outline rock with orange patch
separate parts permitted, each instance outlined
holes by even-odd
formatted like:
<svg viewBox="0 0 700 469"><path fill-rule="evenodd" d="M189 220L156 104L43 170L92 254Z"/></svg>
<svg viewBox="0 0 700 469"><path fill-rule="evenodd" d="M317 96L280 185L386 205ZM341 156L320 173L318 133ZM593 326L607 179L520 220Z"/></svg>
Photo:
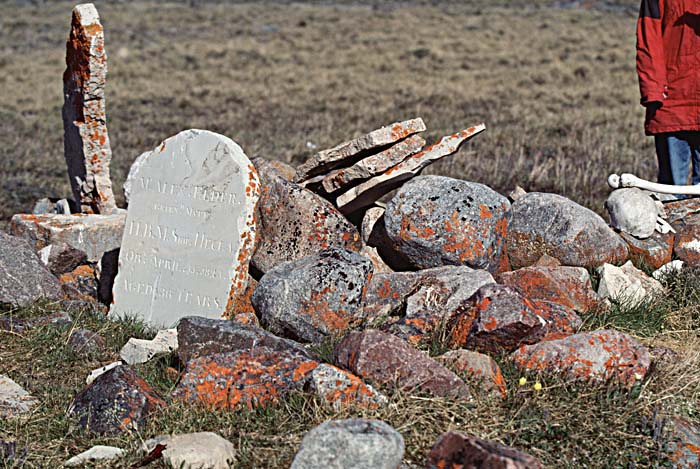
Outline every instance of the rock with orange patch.
<svg viewBox="0 0 700 469"><path fill-rule="evenodd" d="M628 254L627 245L618 234L613 231L601 217L592 211L562 196L556 194L532 192L514 202L511 209L512 217L508 226L507 237L508 255L512 269L533 265L544 253L557 259L564 265L594 268L606 263L620 263L626 261Z"/></svg>
<svg viewBox="0 0 700 469"><path fill-rule="evenodd" d="M460 432L451 431L441 435L432 448L427 459L427 469L457 469L478 468L501 469L541 469L543 466L540 461L528 454L511 447L493 441L481 439L475 436Z"/></svg>
<svg viewBox="0 0 700 469"><path fill-rule="evenodd" d="M64 140L65 157L74 199L79 205L82 213L109 214L116 210L109 169L112 154L106 124L105 97L105 86L107 70L107 58L104 46L104 32L95 6L90 3L77 5L73 10L71 28L67 43L66 68L63 77L64 104L63 108Z"/></svg>
<svg viewBox="0 0 700 469"><path fill-rule="evenodd" d="M508 270L504 249L510 204L507 199L484 185L440 176L421 176L405 184L389 202L385 215L386 229L389 237L400 252L418 269L448 265L466 265L473 268L485 269L493 273Z"/></svg>
<svg viewBox="0 0 700 469"><path fill-rule="evenodd" d="M82 265L70 272L64 273L58 277L59 281L65 286L73 287L80 294L80 298L85 299L97 299L98 293L98 279L94 268L88 265Z"/></svg>
<svg viewBox="0 0 700 469"><path fill-rule="evenodd" d="M339 343L334 352L334 364L350 371L374 384L411 392L423 392L435 396L462 399L470 399L470 394L467 385L454 373L405 341L395 336L375 330L368 330L361 332L351 332Z"/></svg>
<svg viewBox="0 0 700 469"><path fill-rule="evenodd" d="M297 168L296 173L296 182L302 182L314 176L325 173L339 166L349 166L357 160L376 152L387 146L419 132L427 129L421 117L401 122L397 122L373 131L363 136L340 144L332 148L318 152Z"/></svg>
<svg viewBox="0 0 700 469"><path fill-rule="evenodd" d="M309 374L309 389L314 392L324 401L339 409L343 406L351 405L363 407L375 408L387 403L387 398L372 387L366 384L358 377L346 371L327 364L321 364Z"/></svg>
<svg viewBox="0 0 700 469"><path fill-rule="evenodd" d="M231 409L241 406L249 407L264 406L284 399L292 390L302 390L310 372L318 366L318 362L291 351L281 351L262 346L257 346L251 349L203 356L189 360L186 364L184 373L173 394L175 398L191 403L202 403L212 408Z"/></svg>
<svg viewBox="0 0 700 469"><path fill-rule="evenodd" d="M512 351L520 345L535 343L542 339L548 331L548 324L536 307L531 301L525 298L514 288L500 285L489 285L479 289L472 299L473 307L469 313L474 318L465 344L455 344L477 349L489 353L499 353L503 351Z"/></svg>
<svg viewBox="0 0 700 469"><path fill-rule="evenodd" d="M405 182L418 175L426 167L434 162L457 152L463 143L485 130L485 126L481 124L442 138L437 142L388 169L383 173L349 189L336 197L335 202L340 211L348 214L373 204L386 194L399 187Z"/></svg>
<svg viewBox="0 0 700 469"><path fill-rule="evenodd" d="M166 405L150 386L133 370L128 366L120 365L102 374L76 396L67 413L78 420L78 426L93 433L112 435L128 431L139 431L143 426L149 414Z"/></svg>
<svg viewBox="0 0 700 469"><path fill-rule="evenodd" d="M696 221L686 220L679 226L675 235L673 252L676 258L686 263L687 265L695 267L700 266L700 220Z"/></svg>
<svg viewBox="0 0 700 469"><path fill-rule="evenodd" d="M362 246L358 229L351 223L328 201L314 193L286 180L273 172L267 174L261 173L262 192L258 207L258 217L259 237L251 265L261 273L266 273L280 263L297 260L329 247L340 247L358 252Z"/></svg>
<svg viewBox="0 0 700 469"><path fill-rule="evenodd" d="M492 358L487 355L468 350L461 349L450 351L436 358L436 360L456 373L461 374L472 380L477 381L485 391L495 391L502 397L506 397L506 385L505 380L498 365Z"/></svg>
<svg viewBox="0 0 700 469"><path fill-rule="evenodd" d="M371 261L357 253L340 248L330 248L299 260L280 264L268 272L262 277L251 299L265 329L287 338L304 342L321 343L325 337L343 333L361 318L363 297L373 272L373 267Z"/></svg>
<svg viewBox="0 0 700 469"><path fill-rule="evenodd" d="M430 276L423 273L429 271L418 271L421 278L411 292L401 301L405 308L400 318L386 325L383 329L406 340L412 344L427 343L432 340L435 334L441 332L440 328L454 323L461 314L471 306L470 299L482 286L496 283L493 278L488 272L481 270L473 270L467 267L448 266L443 268L429 269L434 276Z"/></svg>
<svg viewBox="0 0 700 469"><path fill-rule="evenodd" d="M60 242L45 247L38 252L40 258L53 274L58 276L72 271L81 265L87 264L88 260L87 254L81 250L75 248L65 243Z"/></svg>
<svg viewBox="0 0 700 469"><path fill-rule="evenodd" d="M226 316L230 318L245 314L248 315L255 315L255 311L252 302L252 295L258 283L252 276L248 275L246 278L245 287L242 289L234 284L229 295L229 302L227 306Z"/></svg>
<svg viewBox="0 0 700 469"><path fill-rule="evenodd" d="M273 175L280 177L288 181L292 182L294 181L296 169L292 166L282 161L273 159L268 159L260 157L253 157L251 160L260 175L261 174L266 176Z"/></svg>
<svg viewBox="0 0 700 469"><path fill-rule="evenodd" d="M511 286L516 288L529 298L549 301L557 303L580 312L591 310L599 305L600 299L593 289L588 271L584 268L563 266L557 267L542 267L532 266L501 274L499 279L502 284Z"/></svg>
<svg viewBox="0 0 700 469"><path fill-rule="evenodd" d="M639 268L647 267L648 268L657 269L672 260L673 249L675 237L674 233L671 232L664 234L656 232L650 237L642 240L626 233L620 233L621 237L624 239L628 246L630 260Z"/></svg>
<svg viewBox="0 0 700 469"><path fill-rule="evenodd" d="M521 370L534 372L545 371L563 374L571 379L595 382L601 382L612 379L626 386L632 386L638 378L646 376L650 365L650 357L646 348L624 333L613 330L599 330L590 332L576 334L562 339L546 341L531 345L523 345L511 355L511 359Z"/></svg>
<svg viewBox="0 0 700 469"><path fill-rule="evenodd" d="M145 157L134 177L125 227L119 254L119 270L114 282L112 303L109 314L111 318L134 317L156 327L172 327L180 318L193 314L205 317L220 318L226 315L231 291L245 291L249 264L255 246L256 236L255 210L260 189L256 170L241 148L228 137L207 130L189 129L165 140Z"/></svg>
<svg viewBox="0 0 700 469"><path fill-rule="evenodd" d="M12 236L0 231L0 305L8 305L12 307L29 305L41 298L46 298L54 300L62 298L61 285L56 278L41 261L33 249L22 239Z"/></svg>
<svg viewBox="0 0 700 469"><path fill-rule="evenodd" d="M434 304L440 304L441 310L455 310L462 302L470 297L478 288L488 283L495 283L491 275L484 271L477 271L465 266L446 266L412 272L375 273L369 283L363 306L363 317L367 322L385 321L391 316L400 316L404 314L403 309L408 306L406 302L408 297L413 296L411 311L419 312L422 308L420 299L421 295L429 302L426 307L432 308ZM441 291L440 298L431 299L425 296L432 291Z"/></svg>
<svg viewBox="0 0 700 469"><path fill-rule="evenodd" d="M181 319L177 326L178 358L184 363L198 357L220 353L244 351L253 349L260 346L279 351L290 351L311 358L312 354L300 344L291 340L280 338L265 330L254 325L247 325L232 321L211 319L193 316Z"/></svg>
<svg viewBox="0 0 700 469"><path fill-rule="evenodd" d="M670 435L667 452L668 457L670 460L674 469L694 469L700 467L700 422L692 422L686 418L678 417L672 417L670 424Z"/></svg>
<svg viewBox="0 0 700 469"><path fill-rule="evenodd" d="M368 246L363 246L359 253L371 261L373 265L373 270L378 273L381 272L393 272L393 270L387 265L379 254L376 248Z"/></svg>

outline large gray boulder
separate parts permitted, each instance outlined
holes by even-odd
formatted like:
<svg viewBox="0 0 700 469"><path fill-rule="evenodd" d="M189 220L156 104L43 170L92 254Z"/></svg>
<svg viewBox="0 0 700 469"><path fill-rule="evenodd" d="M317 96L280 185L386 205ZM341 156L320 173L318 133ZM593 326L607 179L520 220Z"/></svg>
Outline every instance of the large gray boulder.
<svg viewBox="0 0 700 469"><path fill-rule="evenodd" d="M417 268L422 269L447 265L466 265L473 268L485 269L493 273L507 270L507 266L504 248L510 205L508 199L484 185L440 176L420 176L403 185L387 206L385 217L386 232L398 250Z"/></svg>
<svg viewBox="0 0 700 469"><path fill-rule="evenodd" d="M594 268L606 262L616 264L624 262L628 255L627 244L606 223L600 216L588 209L562 196L554 194L532 192L514 202L511 209L512 215L507 232L508 255L512 269L534 265L541 256L546 255L556 258L564 265Z"/></svg>
<svg viewBox="0 0 700 469"><path fill-rule="evenodd" d="M58 299L62 298L62 288L57 278L50 272L30 246L24 240L8 235L0 230L0 304L9 305L13 307L25 306L34 302L41 298Z"/></svg>
<svg viewBox="0 0 700 469"><path fill-rule="evenodd" d="M355 321L359 320L364 293L373 271L372 261L359 254L342 248L330 248L299 260L278 265L263 276L252 297L252 303L264 327L275 334L302 342L320 343L326 336L339 334L347 330Z"/></svg>
<svg viewBox="0 0 700 469"><path fill-rule="evenodd" d="M344 420L328 421L316 427L306 434L290 468L295 469L396 469L401 465L404 452L404 442L402 436L394 429L382 421L362 419L350 419Z"/></svg>

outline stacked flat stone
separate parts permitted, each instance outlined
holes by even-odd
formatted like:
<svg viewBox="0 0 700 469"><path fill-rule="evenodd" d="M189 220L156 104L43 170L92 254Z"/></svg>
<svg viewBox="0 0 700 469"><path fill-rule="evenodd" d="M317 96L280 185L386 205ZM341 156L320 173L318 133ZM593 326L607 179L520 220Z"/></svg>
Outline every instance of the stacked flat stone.
<svg viewBox="0 0 700 469"><path fill-rule="evenodd" d="M469 128L460 132L444 137L434 144L424 149L426 141L417 134L427 129L423 121L419 116L418 118L392 124L373 131L366 135L317 153L297 168L295 181L301 185L333 201L342 213L347 214L371 205L383 196L418 174L427 166L433 162L457 152L463 143L486 128L483 124Z"/></svg>

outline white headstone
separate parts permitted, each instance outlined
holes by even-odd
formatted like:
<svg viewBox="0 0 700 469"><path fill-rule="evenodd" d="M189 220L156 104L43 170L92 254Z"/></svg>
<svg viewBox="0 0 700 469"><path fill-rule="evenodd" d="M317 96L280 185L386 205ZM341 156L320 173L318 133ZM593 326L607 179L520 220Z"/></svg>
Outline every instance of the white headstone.
<svg viewBox="0 0 700 469"><path fill-rule="evenodd" d="M109 317L134 317L159 327L171 327L182 317L191 315L219 318L224 315L231 290L245 288L249 261L255 240L254 210L260 192L257 174L252 164L238 145L227 137L204 130L186 130L168 139L145 157L133 178L128 213L119 258L119 271L113 287L114 298Z"/></svg>

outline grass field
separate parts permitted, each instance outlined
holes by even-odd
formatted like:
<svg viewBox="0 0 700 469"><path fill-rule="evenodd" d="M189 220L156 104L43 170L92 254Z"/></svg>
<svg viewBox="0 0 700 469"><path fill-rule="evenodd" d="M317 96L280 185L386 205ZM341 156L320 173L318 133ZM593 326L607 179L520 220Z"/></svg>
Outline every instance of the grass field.
<svg viewBox="0 0 700 469"><path fill-rule="evenodd" d="M654 179L656 164L651 140L643 135L634 62L634 35L637 1L584 2L593 8L553 6L551 1L463 1L243 2L96 2L105 28L110 70L107 85L108 124L114 155L112 173L118 195L132 159L182 129L204 127L237 140L247 154L298 163L315 151L395 121L421 115L427 122L429 141L483 120L489 129L454 156L429 168L429 172L482 182L503 193L519 184L527 190L558 192L602 213L608 172L623 171ZM529 385L518 387L519 374L500 356L510 395L503 401L480 397L469 405L408 395L392 395L389 407L375 411L352 409L336 411L307 396L296 396L277 408L215 413L176 404L156 416L140 434L114 438L96 438L76 430L64 413L89 370L116 358L127 337L152 335L136 324L108 322L98 314L77 311L71 328L40 328L25 334L0 333L0 374L8 374L42 400L40 407L25 421L0 421L0 440L14 441L30 455L25 467L52 467L95 444L113 444L131 450L122 467L139 461L138 441L161 433L212 430L231 440L237 448L237 467L287 468L305 432L322 420L362 415L386 420L405 436L407 467L420 466L437 435L450 429L464 430L526 450L552 468L665 467L666 434L658 430L666 417L679 414L697 420L700 410L700 272L692 271L670 283L668 296L639 308L615 307L606 315L587 315L584 330L616 326L648 345L670 346L681 357L667 369L657 369L630 392L612 384L591 387L567 383L550 376L528 376ZM63 153L61 112L63 63L72 3L60 1L43 3L4 2L0 6L0 228L13 213L30 211L37 198L69 196ZM72 328L90 327L107 337L109 347L101 356L80 360L65 346ZM163 359L137 369L167 399L174 385ZM11 314L40 315L59 307L45 304ZM540 393L531 388L536 379L545 385ZM0 469L13 463L0 460Z"/></svg>
<svg viewBox="0 0 700 469"><path fill-rule="evenodd" d="M430 167L431 172L482 182L504 193L518 184L529 190L554 191L600 212L608 191L605 180L609 172L622 170L654 179L656 162L650 139L643 136L634 60L635 1L599 2L604 8L551 8L546 1L466 1L438 2L324 2L316 5L281 2L191 2L197 5L139 1L97 3L106 32L109 72L106 92L108 123L113 150L112 175L121 201L121 185L134 158L183 128L204 128L223 133L238 142L248 154L298 163L313 152L398 120L421 116L427 121L429 141L483 120L489 130L452 158ZM0 220L6 220L14 213L31 210L36 198L70 195L63 159L61 109L65 46L73 3L60 2L32 5L2 3L0 67Z"/></svg>

